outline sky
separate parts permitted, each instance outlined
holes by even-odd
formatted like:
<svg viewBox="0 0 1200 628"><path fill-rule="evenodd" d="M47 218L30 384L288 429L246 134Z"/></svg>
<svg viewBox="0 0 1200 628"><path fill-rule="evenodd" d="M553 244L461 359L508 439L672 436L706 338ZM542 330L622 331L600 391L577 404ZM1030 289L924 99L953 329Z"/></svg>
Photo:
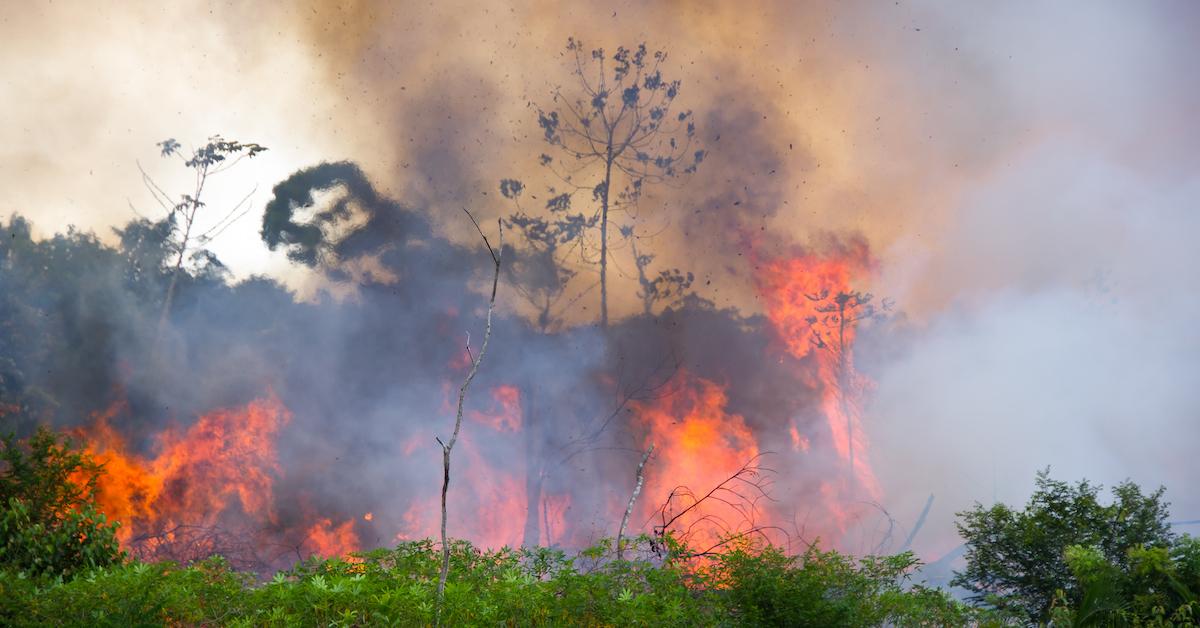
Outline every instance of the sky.
<svg viewBox="0 0 1200 628"><path fill-rule="evenodd" d="M1180 519L1200 519L1200 498L1188 493L1200 476L1192 450L1200 435L1200 310L1197 200L1200 196L1200 74L1200 5L1187 1L1034 3L866 2L613 2L571 6L537 0L496 3L102 3L27 2L0 12L0 216L25 215L44 236L73 225L111 239L111 228L138 216L162 216L138 168L167 190L183 190L188 173L159 154L155 143L170 137L192 147L214 133L270 147L212 182L210 206L227 208L249 193L252 210L211 245L237 278L266 273L306 294L316 280L261 244L257 217L274 184L295 170L326 160L354 159L385 190L413 206L427 207L450 237L470 238L456 212L467 205L484 218L509 211L495 191L500 177L534 178L539 136L533 109L569 78L563 47L569 35L608 49L642 42L670 53L666 69L684 83L680 103L693 109L711 157L691 185L651 196L664 210L637 217L664 262L697 271L715 303L758 309L732 234L757 230L803 246L835 233L865 236L879 264L866 289L894 300L905 319L893 334L859 348L859 366L875 380L865 420L878 472L896 518L911 522L932 492L928 552L949 550L953 512L979 502L1024 500L1036 470L1050 465L1059 477L1166 484ZM633 293L634 279L618 277L616 292Z"/></svg>

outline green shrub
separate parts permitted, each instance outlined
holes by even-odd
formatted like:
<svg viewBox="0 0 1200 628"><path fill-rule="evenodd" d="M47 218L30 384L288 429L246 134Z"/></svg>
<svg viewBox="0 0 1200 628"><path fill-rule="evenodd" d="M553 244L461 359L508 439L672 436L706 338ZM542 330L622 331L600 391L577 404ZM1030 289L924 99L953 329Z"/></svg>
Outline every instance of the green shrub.
<svg viewBox="0 0 1200 628"><path fill-rule="evenodd" d="M967 625L979 617L938 591L903 585L904 578L916 564L910 555L857 561L833 552L811 551L800 557L789 557L778 549L745 546L705 561L664 560L644 550L637 560L612 560L611 544L604 543L573 556L549 549L482 551L464 542L455 542L441 622L452 626L742 626ZM438 618L435 596L439 556L432 541L415 541L342 559L310 559L264 583L230 571L227 564L217 558L186 568L170 564L126 564L93 570L72 580L38 579L13 572L0 573L0 625L46 625L417 626L434 624Z"/></svg>
<svg viewBox="0 0 1200 628"><path fill-rule="evenodd" d="M246 591L253 578L231 572L222 559L215 558L184 568L168 563L153 564L131 563L95 570L69 581L43 579L39 581L9 572L0 575L0 591L5 599L0 602L0 622L6 625L115 626L190 625L223 625L245 615Z"/></svg>
<svg viewBox="0 0 1200 628"><path fill-rule="evenodd" d="M803 555L791 556L772 546L759 549L740 547L716 557L716 585L727 592L729 618L742 625L765 626L789 626L966 625L972 615L968 609L941 591L918 586L904 586L919 562L910 552L887 557L868 557L858 560L832 551L824 552L813 546Z"/></svg>
<svg viewBox="0 0 1200 628"><path fill-rule="evenodd" d="M1022 613L1031 624L1049 620L1051 609L1064 597L1073 608L1084 604L1084 592L1068 559L1067 549L1072 546L1091 548L1107 563L1126 573L1131 570L1134 548L1168 548L1175 541L1167 522L1168 508L1163 489L1145 493L1129 480L1112 488L1113 500L1109 505L1101 503L1099 486L1084 480L1074 485L1049 478L1048 470L1036 475L1036 489L1023 510L998 503L986 508L980 504L959 514L958 530L966 542L965 569L957 573L951 583L972 592L971 601ZM1088 556L1077 554L1076 566L1087 567Z"/></svg>
<svg viewBox="0 0 1200 628"><path fill-rule="evenodd" d="M96 481L101 469L83 453L74 449L66 438L45 428L40 429L26 441L20 442L10 435L0 442L0 569L13 570L35 576L70 578L81 571L115 564L124 558L115 537L116 525L97 510L94 499Z"/></svg>

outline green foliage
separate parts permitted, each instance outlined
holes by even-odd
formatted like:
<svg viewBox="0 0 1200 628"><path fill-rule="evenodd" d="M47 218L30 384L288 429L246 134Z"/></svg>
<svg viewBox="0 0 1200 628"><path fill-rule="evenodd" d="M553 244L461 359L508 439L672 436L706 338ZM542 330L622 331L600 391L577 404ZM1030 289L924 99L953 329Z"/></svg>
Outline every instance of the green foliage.
<svg viewBox="0 0 1200 628"><path fill-rule="evenodd" d="M61 625L66 626L130 626L224 624L244 614L250 577L233 573L222 559L215 558L185 568L169 563L152 564L140 563L124 564L90 572L71 581L31 579L11 572L0 572L0 623L17 626Z"/></svg>
<svg viewBox="0 0 1200 628"><path fill-rule="evenodd" d="M612 545L606 542L573 556L549 548L482 551L465 542L454 542L442 621L446 625L517 625L790 626L962 625L983 616L949 599L943 592L901 585L916 563L910 555L857 561L838 554L814 549L800 557L790 557L776 549L744 546L700 564L661 564L653 560L612 561ZM435 593L440 557L435 544L427 539L340 559L306 561L264 583L232 572L224 561L214 559L185 568L172 564L127 564L94 570L71 581L31 577L0 571L0 623L14 625L204 625L261 626L326 625L344 626L431 625L435 622Z"/></svg>
<svg viewBox="0 0 1200 628"><path fill-rule="evenodd" d="M886 557L868 557L858 561L836 552L824 552L814 547L801 556L790 556L775 548L769 547L759 551L740 547L715 558L715 574L721 589L726 590L737 624L761 626L780 626L966 625L974 616L970 610L949 598L944 592L919 586L905 586L906 580L919 563L910 552Z"/></svg>
<svg viewBox="0 0 1200 628"><path fill-rule="evenodd" d="M1171 548L1155 547L1136 547L1128 552L1127 569L1108 560L1101 551L1094 547L1070 546L1064 554L1081 592L1079 604L1072 604L1063 591L1059 591L1050 614L1055 625L1083 626L1092 625L1167 626L1196 626L1196 614L1200 609L1200 583L1194 576L1200 541L1186 535L1176 540Z"/></svg>
<svg viewBox="0 0 1200 628"><path fill-rule="evenodd" d="M96 508L94 501L95 484L100 468L83 453L74 449L64 437L42 427L26 441L18 442L11 434L0 443L0 567L30 574L69 578L80 571L114 564L122 558L115 536L116 524L109 522Z"/></svg>
<svg viewBox="0 0 1200 628"><path fill-rule="evenodd" d="M1037 488L1023 511L999 503L987 509L977 504L974 509L960 513L959 531L967 542L966 567L951 582L975 593L970 600L1018 613L1029 622L1053 621L1055 625L1144 624L1156 617L1165 622L1189 615L1197 591L1196 560L1200 554L1196 542L1188 537L1175 538L1167 524L1168 508L1161 488L1148 494L1129 480L1113 488L1113 503L1105 505L1099 501L1100 487L1084 480L1074 485L1050 479L1045 471L1037 475Z"/></svg>

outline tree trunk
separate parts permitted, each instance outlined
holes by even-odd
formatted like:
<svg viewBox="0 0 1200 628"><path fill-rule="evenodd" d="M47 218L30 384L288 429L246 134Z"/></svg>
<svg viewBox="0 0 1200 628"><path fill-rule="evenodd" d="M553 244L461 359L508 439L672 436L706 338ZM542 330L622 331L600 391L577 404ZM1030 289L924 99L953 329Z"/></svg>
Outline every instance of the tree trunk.
<svg viewBox="0 0 1200 628"><path fill-rule="evenodd" d="M157 356L159 343L165 330L178 280L187 249L187 243L190 237L190 232L193 224L195 213L198 207L193 207L191 213L185 216L185 231L164 299L154 339L154 351Z"/></svg>
<svg viewBox="0 0 1200 628"><path fill-rule="evenodd" d="M522 427L525 442L526 474L525 482L527 503L525 524L522 545L526 547L539 546L541 537L540 516L540 509L542 498L543 477L540 450L538 442L540 436L536 408L535 392L528 390L523 398L525 415Z"/></svg>
<svg viewBox="0 0 1200 628"><path fill-rule="evenodd" d="M841 408L845 416L847 436L848 460L852 491L856 485L854 444L854 428L848 396L847 387L849 383L848 371L849 365L846 354L845 332L846 322L846 306L844 302L839 306L838 357L838 395Z"/></svg>
<svg viewBox="0 0 1200 628"><path fill-rule="evenodd" d="M443 480L441 490L441 503L440 532L442 560L436 591L436 625L441 626L441 614L444 603L445 589L449 571L451 551L447 533L448 512L447 507L447 496L450 479L451 452L459 437L463 421L465 397L470 386L477 373L487 351L493 328L493 314L495 310L496 298L501 270L501 258L503 250L503 223L498 220L498 246L493 248L472 215L464 207L465 211L477 228L494 261L493 281L486 316L484 337L478 354L473 357L471 367L459 389L454 429L449 440L444 442L438 437L437 442L441 445L443 454Z"/></svg>
<svg viewBox="0 0 1200 628"><path fill-rule="evenodd" d="M600 272L601 303L600 322L601 329L608 327L607 256L608 251L607 240L608 214L613 161L611 133L610 133L608 150L605 167L605 173L601 199L602 204L601 211L601 239Z"/></svg>
<svg viewBox="0 0 1200 628"><path fill-rule="evenodd" d="M637 499L642 489L644 481L644 468L647 462L654 450L654 444L651 444L644 454L636 470L635 479L635 486L633 490L619 527L615 542L617 560L621 560L623 556L622 538L623 536Z"/></svg>

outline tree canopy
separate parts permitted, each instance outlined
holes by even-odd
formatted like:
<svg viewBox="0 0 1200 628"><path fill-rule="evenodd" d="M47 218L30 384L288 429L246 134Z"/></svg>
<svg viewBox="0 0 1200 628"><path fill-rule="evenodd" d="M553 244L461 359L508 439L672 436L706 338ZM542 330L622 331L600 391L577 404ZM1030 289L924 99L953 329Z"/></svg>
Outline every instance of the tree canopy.
<svg viewBox="0 0 1200 628"><path fill-rule="evenodd" d="M981 503L959 514L958 530L966 543L966 566L950 583L970 591L972 601L1020 613L1032 621L1047 621L1058 598L1078 607L1084 600L1085 589L1074 572L1084 552L1126 574L1135 571L1140 563L1137 552L1146 550L1167 551L1178 542L1168 523L1168 509L1163 487L1148 493L1129 480L1112 487L1113 503L1101 503L1101 486L1083 480L1074 484L1052 479L1047 468L1036 476L1036 489L1023 510L999 503L986 508Z"/></svg>

